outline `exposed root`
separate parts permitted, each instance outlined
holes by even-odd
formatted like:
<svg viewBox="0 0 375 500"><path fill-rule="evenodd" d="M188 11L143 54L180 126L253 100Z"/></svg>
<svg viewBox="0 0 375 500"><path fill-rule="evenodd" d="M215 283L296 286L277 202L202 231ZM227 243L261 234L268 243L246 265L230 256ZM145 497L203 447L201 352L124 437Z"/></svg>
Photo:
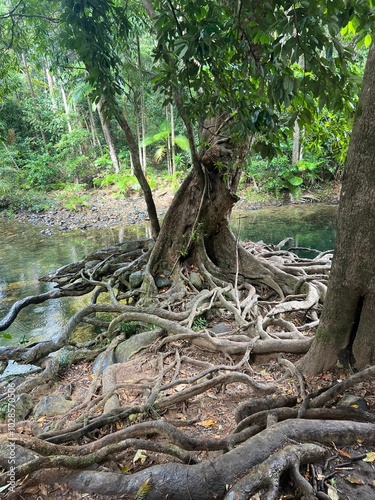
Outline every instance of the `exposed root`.
<svg viewBox="0 0 375 500"><path fill-rule="evenodd" d="M147 499L174 498L204 499L211 498L242 499L259 493L267 498L280 498L281 478L287 477L304 498L313 499L318 494L315 483L300 472L305 465L323 461L327 449L310 441L327 445L331 442L344 443L351 439L365 439L372 443L375 433L375 419L372 413L354 408L328 408L324 406L358 382L374 376L374 366L327 389L308 394L309 387L295 364L279 356L279 365L288 372L288 379L279 366L275 377L289 385L288 393L276 395L275 378L267 379L253 367L254 356L273 353L303 353L308 350L318 323L332 255L320 252L314 259L302 259L290 250L282 250L283 242L274 248L258 244L236 245L235 263L226 270L210 260L203 246L197 249L201 257L198 267L188 262L172 273L155 278L146 264L153 243L149 240L138 240L94 252L78 263L65 266L43 280L56 282L55 291L18 301L0 324L0 330L8 327L24 307L62 296L92 293L91 303L73 316L53 340L16 347L0 347L0 361L14 360L20 363L35 363L44 370L15 380L16 395L30 395L36 405L39 387L57 379L61 374L60 350L69 346L70 359L65 365L65 370L78 359L101 356L84 394L69 411L55 419L51 429L31 414L27 421L16 423L10 437L6 425L0 426L2 444L11 441L22 451L16 470L18 492L22 492L25 484L64 482L77 491L134 498L145 484L150 485ZM209 397L220 402L237 393L237 409L231 423L218 436L197 431L217 424L218 417L210 419L204 412L204 403ZM128 460L139 450L158 456L160 463L153 467L143 467L131 474L119 474L112 461ZM137 346L125 360L119 360L119 347L128 342L125 331L133 324L154 336L150 344ZM92 329L92 339L81 346L72 340L77 327L84 322ZM5 465L0 477L0 486L7 482L7 469ZM3 399L8 394L3 383ZM107 366L109 357L115 363Z"/></svg>

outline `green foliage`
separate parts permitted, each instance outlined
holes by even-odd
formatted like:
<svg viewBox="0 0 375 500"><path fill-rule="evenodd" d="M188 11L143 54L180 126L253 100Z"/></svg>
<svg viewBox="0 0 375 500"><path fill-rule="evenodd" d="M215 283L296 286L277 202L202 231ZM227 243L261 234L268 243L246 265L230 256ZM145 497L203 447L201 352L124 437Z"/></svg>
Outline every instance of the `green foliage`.
<svg viewBox="0 0 375 500"><path fill-rule="evenodd" d="M65 208L72 211L79 211L84 208L89 206L89 204L87 200L89 199L89 195L82 194L84 195L73 195L68 197L63 203L64 208Z"/></svg>
<svg viewBox="0 0 375 500"><path fill-rule="evenodd" d="M24 166L24 170L26 171L26 180L29 185L38 189L48 189L49 186L57 181L60 177L60 173L55 160L48 152L43 154L31 154L27 162Z"/></svg>
<svg viewBox="0 0 375 500"><path fill-rule="evenodd" d="M121 322L120 325L121 332L124 333L127 339L145 330L145 326L141 323L134 321L131 321L127 322Z"/></svg>
<svg viewBox="0 0 375 500"><path fill-rule="evenodd" d="M113 187L116 193L123 196L128 196L140 189L139 183L134 175L127 174L121 173L110 173L110 174L94 179L94 186L101 188L106 188Z"/></svg>
<svg viewBox="0 0 375 500"><path fill-rule="evenodd" d="M258 158L252 160L246 171L246 175L254 180L259 190L272 193L277 196L284 191L290 192L294 198L300 198L303 189L310 189L316 187L325 179L333 177L333 172L328 161L321 158L314 158L306 155L306 159L299 161L296 165L292 165L290 158L286 155L282 155L269 161Z"/></svg>
<svg viewBox="0 0 375 500"><path fill-rule="evenodd" d="M192 329L195 331L199 331L206 328L207 324L207 320L203 317L201 316L195 317L192 325Z"/></svg>

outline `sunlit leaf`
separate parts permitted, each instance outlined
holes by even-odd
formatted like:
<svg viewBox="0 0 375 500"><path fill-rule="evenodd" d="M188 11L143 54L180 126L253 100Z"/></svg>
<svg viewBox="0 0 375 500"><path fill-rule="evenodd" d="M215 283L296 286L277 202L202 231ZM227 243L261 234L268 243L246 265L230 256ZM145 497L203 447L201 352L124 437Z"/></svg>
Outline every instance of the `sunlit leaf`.
<svg viewBox="0 0 375 500"><path fill-rule="evenodd" d="M339 497L337 490L334 486L330 485L327 490L328 497L332 500L340 500Z"/></svg>
<svg viewBox="0 0 375 500"><path fill-rule="evenodd" d="M151 489L152 489L152 485L149 483L149 479L147 479L140 487L137 492L136 495L135 499L138 500L142 500L146 499L147 496Z"/></svg>
<svg viewBox="0 0 375 500"><path fill-rule="evenodd" d="M142 462L141 463L143 465L147 458L147 455L145 454L145 450L138 449L133 459L133 463L135 463L138 461Z"/></svg>
<svg viewBox="0 0 375 500"><path fill-rule="evenodd" d="M361 485L366 483L360 478L355 476L347 476L346 475L345 480L351 483L352 484L359 484Z"/></svg>
<svg viewBox="0 0 375 500"><path fill-rule="evenodd" d="M205 427L209 427L214 426L217 422L217 420L213 419L209 419L198 423L198 425Z"/></svg>
<svg viewBox="0 0 375 500"><path fill-rule="evenodd" d="M375 460L375 452L369 452L365 455L367 456L363 459L363 461L368 462L374 462Z"/></svg>

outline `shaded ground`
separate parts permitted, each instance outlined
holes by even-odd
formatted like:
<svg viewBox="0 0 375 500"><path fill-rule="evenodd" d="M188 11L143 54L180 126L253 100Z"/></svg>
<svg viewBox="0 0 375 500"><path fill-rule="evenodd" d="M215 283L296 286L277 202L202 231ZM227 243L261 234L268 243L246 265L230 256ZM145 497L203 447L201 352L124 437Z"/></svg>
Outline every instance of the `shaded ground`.
<svg viewBox="0 0 375 500"><path fill-rule="evenodd" d="M188 404L177 405L158 415L154 415L153 420L163 419L174 424L187 435L201 439L218 438L228 435L234 431L237 425L235 415L238 405L251 398L251 390L243 384L239 383L214 388L189 400ZM333 500L375 500L375 459L369 452L375 453L375 448L359 440L339 449L334 443L326 447L328 456L325 462L305 468L305 477L312 481L320 481L328 487L329 497ZM283 369L273 356L259 356L247 368L256 382L277 384L277 396L299 394L298 381ZM93 377L90 363L81 363L59 373L59 381L46 393L69 395L78 403L83 401L89 390ZM171 457L166 457L159 453L139 450L137 452L129 450L99 466L99 470L110 470L114 472L133 473L145 467L168 462ZM74 499L83 498L95 500L103 500L107 498L126 498L121 496L111 497L94 494L79 494L69 489L63 483L52 486L40 485L30 487L22 492L22 499ZM176 342L174 347L179 350L181 356L186 355L197 360L218 365L237 363L241 357L206 352L192 346L186 347L183 342ZM155 366L151 351L134 359L134 363L127 363L124 378L136 381L140 376L145 378L155 376ZM338 380L345 379L346 375L341 369L333 373L325 373L318 377L312 377L306 380L308 392L312 392L321 387L327 387ZM375 416L375 396L374 385L371 381L358 384L351 392L359 395L367 404L368 411ZM126 389L118 393L122 406L141 404L145 396L136 390ZM36 422L40 432L45 432L56 427L61 417L42 417ZM298 494L291 489L289 484L285 481L283 494L278 498L291 500L299 498ZM194 454L198 461L213 457L221 452L212 452L199 451ZM71 414L62 427L67 427L80 418L82 410ZM194 367L187 365L179 373L180 378L189 377L194 374ZM174 352L165 358L166 363L173 363ZM171 394L183 390L182 385L171 389ZM287 355L288 360L297 361L297 356ZM171 379L176 372L173 368L167 379ZM39 397L44 390L35 389ZM116 430L121 429L121 423L117 423ZM332 406L341 401L341 395ZM251 499L258 500L257 495ZM21 498L18 496L6 498ZM369 462L363 461L370 458Z"/></svg>

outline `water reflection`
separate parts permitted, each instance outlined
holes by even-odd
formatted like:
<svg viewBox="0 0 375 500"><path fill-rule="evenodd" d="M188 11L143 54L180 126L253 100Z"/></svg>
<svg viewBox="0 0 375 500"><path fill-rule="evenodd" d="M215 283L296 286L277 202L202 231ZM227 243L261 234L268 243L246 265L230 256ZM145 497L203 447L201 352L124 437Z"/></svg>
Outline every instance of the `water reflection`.
<svg viewBox="0 0 375 500"><path fill-rule="evenodd" d="M232 227L235 232L239 229L240 239L245 240L257 241L262 240L266 243L271 244L276 244L288 236L294 239L286 247L298 246L317 249L323 251L333 249L335 240L335 230L338 205L312 205L291 205L266 208L244 212L234 213L232 217Z"/></svg>
<svg viewBox="0 0 375 500"><path fill-rule="evenodd" d="M0 318L4 317L13 303L23 297L43 293L53 288L54 284L37 281L39 277L47 274L66 264L79 260L86 254L96 249L132 238L141 238L145 236L145 229L137 226L131 228L90 230L82 231L65 231L53 230L51 234L47 234L39 227L0 218L1 241L0 246ZM13 344L33 340L37 337L52 338L66 322L67 318L89 301L87 297L58 299L35 306L30 306L21 311L17 319L5 333L12 335L12 340L0 337L0 345Z"/></svg>

